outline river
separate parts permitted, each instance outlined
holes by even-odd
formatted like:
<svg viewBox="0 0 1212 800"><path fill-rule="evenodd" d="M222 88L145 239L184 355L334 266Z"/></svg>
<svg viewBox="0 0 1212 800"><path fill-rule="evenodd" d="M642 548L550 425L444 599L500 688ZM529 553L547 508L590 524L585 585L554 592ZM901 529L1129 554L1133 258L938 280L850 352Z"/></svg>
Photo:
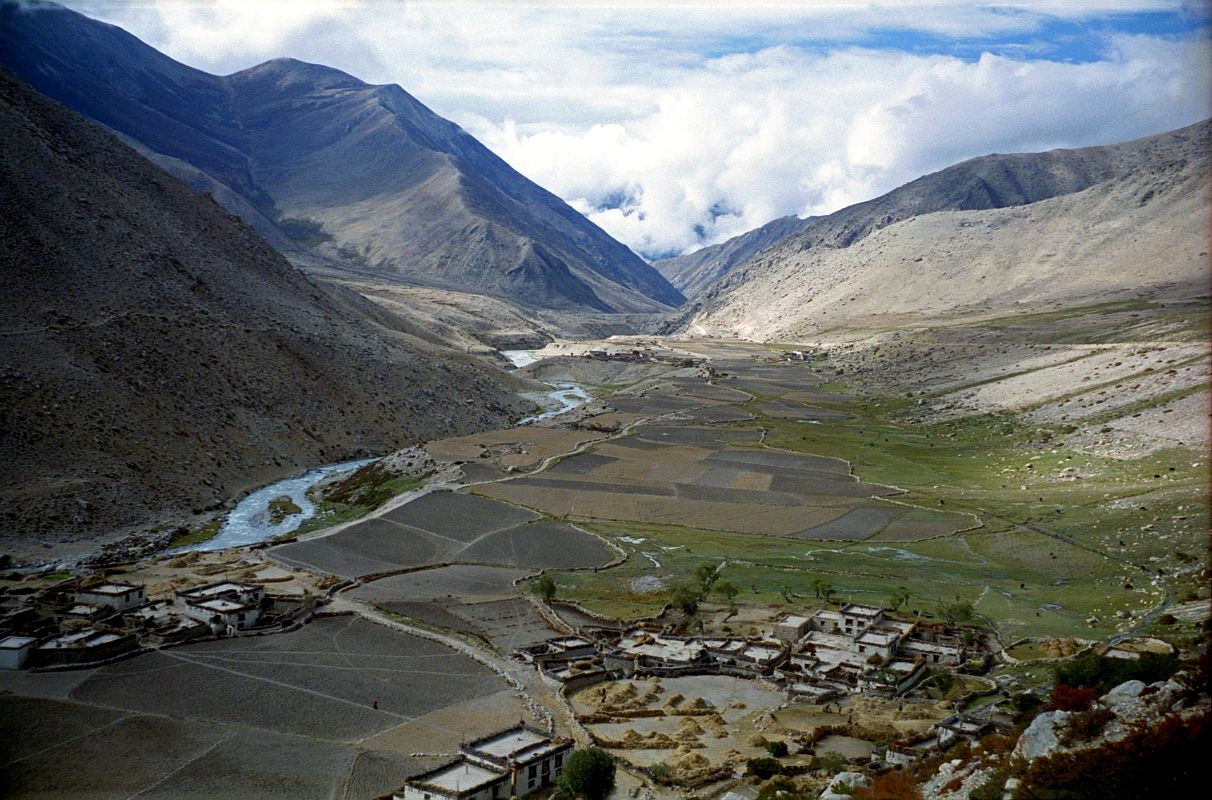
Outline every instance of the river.
<svg viewBox="0 0 1212 800"><path fill-rule="evenodd" d="M179 548L171 552L209 551L255 544L288 533L315 514L315 507L306 492L322 480L343 473L351 473L363 465L373 462L376 458L366 458L318 467L299 475L279 481L256 490L243 499L229 512L216 536L204 542ZM276 524L271 521L268 506L271 500L286 495L300 508L300 512L286 517Z"/></svg>
<svg viewBox="0 0 1212 800"><path fill-rule="evenodd" d="M376 458L368 458L317 467L297 476L282 480L256 490L243 499L229 512L216 536L204 542L179 548L171 552L209 551L250 545L269 540L291 532L316 513L315 505L307 495L308 490L323 480L344 473L349 473L366 464L373 462ZM549 384L554 390L545 395L559 404L554 408L521 420L516 424L524 425L540 420L555 417L587 402L593 398L583 387L571 382L556 382ZM301 510L276 523L271 521L268 506L273 499L284 496L289 497ZM538 361L533 351L525 350L501 351L518 368Z"/></svg>
<svg viewBox="0 0 1212 800"><path fill-rule="evenodd" d="M592 400L592 395L580 385L570 382L551 382L553 390L545 395L560 404L547 411L524 418L516 424L526 425L536 421L555 417L580 406ZM500 352L519 369L540 360L535 355L536 351L526 350L505 350Z"/></svg>

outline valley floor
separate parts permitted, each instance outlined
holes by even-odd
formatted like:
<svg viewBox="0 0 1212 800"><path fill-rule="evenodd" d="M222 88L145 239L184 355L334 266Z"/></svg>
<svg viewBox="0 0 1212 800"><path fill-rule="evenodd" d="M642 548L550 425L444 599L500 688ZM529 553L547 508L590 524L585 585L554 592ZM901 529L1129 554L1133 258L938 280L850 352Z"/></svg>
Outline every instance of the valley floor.
<svg viewBox="0 0 1212 800"><path fill-rule="evenodd" d="M347 615L318 619L296 632L187 645L80 672L0 675L8 744L0 759L12 796L205 796L215 785L257 796L370 798L397 787L406 775L456 751L459 739L525 718L586 741L558 692L506 657L513 649L551 636L561 622L531 596L530 581L540 571L554 577L562 622L665 616L670 589L708 562L739 591L736 610L709 598L698 612L705 631L762 634L778 613L816 609L829 598L884 605L892 595L907 597L901 610L927 619L966 605L1003 646L1027 637L1098 640L1129 632L1159 634L1181 645L1197 640L1205 612L1162 617L1165 610L1201 602L1207 528L1206 416L1180 441L1154 426L1129 443L1104 408L1088 410L1086 386L1131 385L1119 411L1129 421L1206 391L1206 346L1197 341L1127 343L1123 352L1072 341L1037 353L1022 343L986 340L982 373L940 344L910 333L861 344L772 347L743 342L639 339L613 344L624 355L585 357L596 345L565 347L559 357L526 368L542 380L570 380L592 389L599 399L555 421L429 443L427 450L439 464L456 464L463 477L391 500L367 517L309 533L266 552L284 570L353 581L328 608ZM1047 677L1031 665L1005 664L994 671L1009 686L1028 686ZM1078 367L1099 373L1099 382L1079 380ZM1099 437L1125 438L1119 447L1102 447ZM292 783L275 782L291 761ZM92 765L64 775L62 763Z"/></svg>

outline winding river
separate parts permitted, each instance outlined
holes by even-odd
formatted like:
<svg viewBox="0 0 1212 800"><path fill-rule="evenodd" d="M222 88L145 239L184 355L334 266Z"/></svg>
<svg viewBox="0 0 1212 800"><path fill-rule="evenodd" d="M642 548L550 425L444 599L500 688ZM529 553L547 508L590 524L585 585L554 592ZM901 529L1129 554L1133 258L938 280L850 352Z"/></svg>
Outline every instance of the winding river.
<svg viewBox="0 0 1212 800"><path fill-rule="evenodd" d="M276 482L256 490L243 499L229 512L216 536L204 542L175 549L173 553L216 550L250 545L269 540L291 532L316 513L316 507L307 494L308 490L327 478L349 473L377 459L366 458L317 467L302 474ZM593 399L583 387L569 382L554 382L547 396L559 404L554 408L521 420L516 424L523 425L560 415ZM270 517L269 502L283 496L289 497L301 510L275 523ZM538 361L532 350L501 351L518 368Z"/></svg>

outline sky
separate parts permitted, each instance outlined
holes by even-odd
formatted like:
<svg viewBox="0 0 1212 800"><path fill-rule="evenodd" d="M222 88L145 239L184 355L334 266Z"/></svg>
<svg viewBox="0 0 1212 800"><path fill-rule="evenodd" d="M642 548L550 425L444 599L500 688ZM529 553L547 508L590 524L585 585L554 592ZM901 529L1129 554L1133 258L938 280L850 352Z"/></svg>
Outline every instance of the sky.
<svg viewBox="0 0 1212 800"><path fill-rule="evenodd" d="M179 61L215 74L228 74L283 55L332 66L372 83L397 83L436 112L456 122L529 178L550 190L647 259L669 257L728 239L780 216L825 214L890 190L914 178L976 155L1104 144L1181 127L1212 115L1212 51L1209 0L1025 0L1016 3L839 1L727 2L716 0L400 2L376 0L67 0L66 5L124 28Z"/></svg>

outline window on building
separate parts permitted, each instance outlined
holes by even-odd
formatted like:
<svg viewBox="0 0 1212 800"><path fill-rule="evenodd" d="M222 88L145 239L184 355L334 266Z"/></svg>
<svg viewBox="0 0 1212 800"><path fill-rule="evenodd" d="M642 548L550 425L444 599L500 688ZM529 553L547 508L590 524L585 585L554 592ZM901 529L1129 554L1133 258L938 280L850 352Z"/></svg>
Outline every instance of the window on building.
<svg viewBox="0 0 1212 800"><path fill-rule="evenodd" d="M528 773L528 778L533 779L537 776L537 765L533 764L529 766Z"/></svg>
<svg viewBox="0 0 1212 800"><path fill-rule="evenodd" d="M557 753L554 758L554 766L558 767L562 766L563 762L563 753Z"/></svg>

